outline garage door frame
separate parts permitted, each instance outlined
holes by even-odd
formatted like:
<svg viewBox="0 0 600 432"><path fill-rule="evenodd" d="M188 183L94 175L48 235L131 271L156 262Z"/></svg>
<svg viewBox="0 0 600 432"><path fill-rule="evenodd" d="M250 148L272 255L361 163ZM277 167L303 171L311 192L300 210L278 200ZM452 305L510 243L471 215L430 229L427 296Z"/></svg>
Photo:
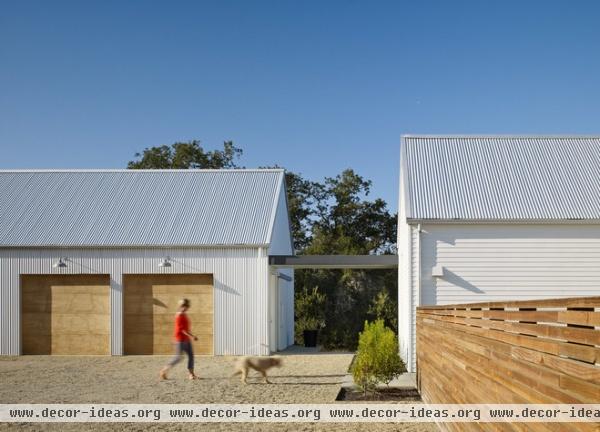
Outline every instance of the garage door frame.
<svg viewBox="0 0 600 432"><path fill-rule="evenodd" d="M211 354L200 354L196 352L193 354L198 355L204 355L215 356L215 339L216 335L215 330L215 320L216 322L215 311L216 300L215 291L215 279L213 273L135 273L123 273L122 276L123 302L122 314L123 330L123 355L171 355L171 353L167 354L132 354L126 352L126 339L128 336L126 333L126 323L127 279L133 277L145 277L149 278L165 276L170 277L185 277L204 276L210 278L210 285L212 289L211 294L212 299L211 303L212 313L211 331L212 333ZM192 319L192 332L194 332L194 323ZM173 309L172 313L175 314L177 310ZM192 298L192 309L194 306L194 302Z"/></svg>
<svg viewBox="0 0 600 432"><path fill-rule="evenodd" d="M20 355L51 355L80 356L90 355L107 356L111 355L111 336L112 332L111 307L111 275L107 273L50 273L46 274L34 273L20 273L19 276L18 316L19 322ZM108 306L106 315L108 327L108 338L105 353L101 354L96 354L84 353L80 354L74 353L62 353L52 354L52 335L50 334L49 352L45 353L25 353L25 330L24 321L25 315L24 308L24 285L29 277L32 280L37 278L39 279L48 278L53 279L67 278L77 279L75 278L104 278L105 280L101 286L105 286L107 291ZM51 319L52 309L48 313ZM50 330L52 330L52 325L50 320ZM96 283L92 286L98 286ZM80 285L85 287L85 284Z"/></svg>

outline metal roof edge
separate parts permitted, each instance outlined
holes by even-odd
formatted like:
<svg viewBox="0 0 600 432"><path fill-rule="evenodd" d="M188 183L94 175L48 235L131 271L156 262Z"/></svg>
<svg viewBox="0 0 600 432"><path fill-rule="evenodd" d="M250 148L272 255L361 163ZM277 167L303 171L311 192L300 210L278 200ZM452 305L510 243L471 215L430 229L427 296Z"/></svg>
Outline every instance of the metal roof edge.
<svg viewBox="0 0 600 432"><path fill-rule="evenodd" d="M89 173L116 172L114 173L123 172L224 172L228 173L243 172L283 172L284 169L275 168L263 169L247 169L242 169L0 169L0 173Z"/></svg>
<svg viewBox="0 0 600 432"><path fill-rule="evenodd" d="M440 224L581 224L600 225L600 219L548 219L550 218L542 219L438 219L416 218L407 218L407 223Z"/></svg>
<svg viewBox="0 0 600 432"><path fill-rule="evenodd" d="M149 244L129 245L91 245L87 244L81 245L73 244L71 245L0 245L0 250L4 250L8 249L12 250L21 249L128 249L145 249L149 248L160 249L191 249L206 248L213 249L224 248L222 249L233 248L237 249L244 248L265 248L269 246L269 244L204 244L166 245L162 244L156 245Z"/></svg>
<svg viewBox="0 0 600 432"><path fill-rule="evenodd" d="M532 134L456 134L401 134L402 139L418 139L422 138L426 139L430 138L445 139L443 138L454 139L459 139L461 138L466 139L487 138L491 139L496 138L512 138L531 139L535 138L540 139L600 139L600 135L588 135L566 134L558 134L554 135L542 134L540 135Z"/></svg>

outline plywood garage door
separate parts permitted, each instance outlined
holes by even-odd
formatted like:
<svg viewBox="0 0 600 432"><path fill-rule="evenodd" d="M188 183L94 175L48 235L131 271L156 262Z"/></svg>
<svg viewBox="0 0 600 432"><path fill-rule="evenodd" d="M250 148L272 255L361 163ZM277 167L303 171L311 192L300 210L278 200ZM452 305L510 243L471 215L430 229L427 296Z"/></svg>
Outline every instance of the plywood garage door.
<svg viewBox="0 0 600 432"><path fill-rule="evenodd" d="M110 355L110 277L106 275L21 275L21 310L22 350L23 354L97 355Z"/></svg>
<svg viewBox="0 0 600 432"><path fill-rule="evenodd" d="M172 344L174 321L178 301L182 298L187 298L191 300L191 307L188 312L191 323L191 332L198 336L199 340L193 344L195 354L213 355L213 280L212 275L200 274L171 274L149 275L124 275L124 354L173 354L173 348Z"/></svg>

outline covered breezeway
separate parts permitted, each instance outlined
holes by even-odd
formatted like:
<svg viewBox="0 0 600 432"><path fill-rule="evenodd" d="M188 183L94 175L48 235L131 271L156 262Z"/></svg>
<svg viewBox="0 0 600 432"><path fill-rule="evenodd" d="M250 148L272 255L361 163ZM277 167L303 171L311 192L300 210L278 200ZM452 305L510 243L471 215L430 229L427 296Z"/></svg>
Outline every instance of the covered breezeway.
<svg viewBox="0 0 600 432"><path fill-rule="evenodd" d="M278 268L311 269L389 269L398 267L398 255L300 255L296 256L269 256L269 265Z"/></svg>
<svg viewBox="0 0 600 432"><path fill-rule="evenodd" d="M275 269L355 269L369 270L386 269L398 269L398 255L299 255L297 256L269 256L269 266ZM281 321L277 316L278 313L282 313L278 306L278 299L281 294L281 290L276 289L269 295L269 328L271 340L275 341L281 338L282 330L276 326L276 323ZM285 275L279 273L278 278L286 279ZM272 345L270 350L275 351L275 345ZM277 287L277 283L271 286Z"/></svg>

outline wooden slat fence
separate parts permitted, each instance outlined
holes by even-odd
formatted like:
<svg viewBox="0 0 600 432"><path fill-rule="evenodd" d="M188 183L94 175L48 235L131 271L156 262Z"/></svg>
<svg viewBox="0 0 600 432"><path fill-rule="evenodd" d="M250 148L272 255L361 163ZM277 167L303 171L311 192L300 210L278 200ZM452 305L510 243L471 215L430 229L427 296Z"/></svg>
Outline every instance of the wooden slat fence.
<svg viewBox="0 0 600 432"><path fill-rule="evenodd" d="M494 302L440 306L426 306L417 308L417 384L422 397L427 403L579 403L600 403L600 297L523 301ZM561 424L555 423L504 424L446 423L440 425L443 429L461 431L469 430L600 431L600 424L582 423Z"/></svg>

